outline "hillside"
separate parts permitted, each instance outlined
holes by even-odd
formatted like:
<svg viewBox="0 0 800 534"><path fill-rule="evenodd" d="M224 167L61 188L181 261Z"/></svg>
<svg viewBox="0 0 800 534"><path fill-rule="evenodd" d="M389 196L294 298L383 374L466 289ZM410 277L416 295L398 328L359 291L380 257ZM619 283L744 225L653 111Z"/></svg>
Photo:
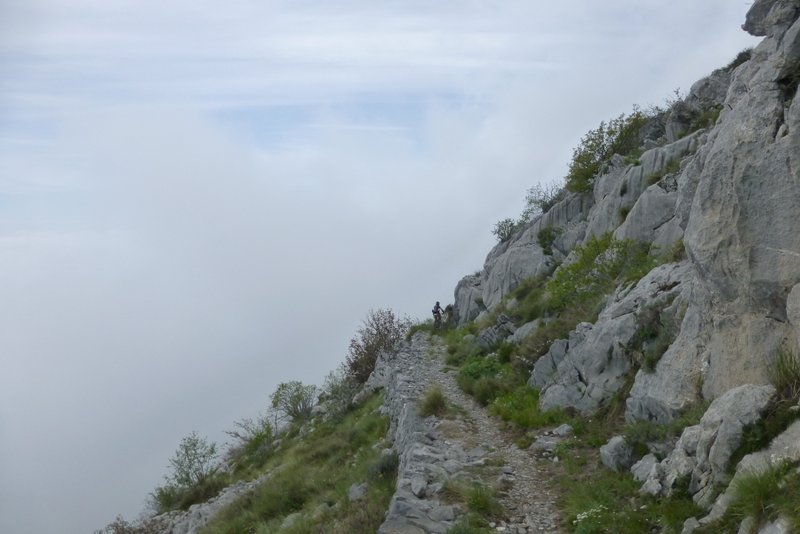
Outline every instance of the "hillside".
<svg viewBox="0 0 800 534"><path fill-rule="evenodd" d="M576 150L563 187L530 190L526 212L495 227L499 242L489 253L481 270L457 282L451 319L439 331L429 322L410 326L395 318L365 327L341 373L334 374L317 399L316 390L290 384L272 397L288 423L251 422L223 463L188 483L163 487L159 504L178 509L132 525L120 519L106 532L378 532L382 533L555 532L800 532L800 126L800 0L756 0L742 28L763 40L662 108L636 109L588 132ZM392 330L379 344L370 334Z"/></svg>

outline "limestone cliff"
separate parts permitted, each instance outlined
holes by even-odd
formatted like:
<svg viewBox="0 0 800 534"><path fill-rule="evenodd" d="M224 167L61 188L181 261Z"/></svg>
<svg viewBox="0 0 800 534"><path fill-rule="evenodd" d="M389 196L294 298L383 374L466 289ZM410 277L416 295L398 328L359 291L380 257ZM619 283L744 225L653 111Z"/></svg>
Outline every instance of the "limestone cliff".
<svg viewBox="0 0 800 534"><path fill-rule="evenodd" d="M460 281L455 292L456 315L461 324L494 307L525 278L549 272L562 260L570 261L570 250L590 237L612 231L615 238L652 243L665 250L682 239L689 261L647 277L631 290L613 295L595 325L582 326L544 362L552 369L537 369L532 383L543 389L544 406L571 406L589 412L618 391L630 364L617 347L625 346L636 328L635 311L665 297L656 287L667 287L684 307L679 334L653 373L639 371L628 399L628 418L667 421L699 396L712 399L741 384L766 384L768 368L780 345L788 343L797 349L797 315L800 275L800 99L796 98L800 76L800 5L795 0L762 0L753 4L743 28L754 35L765 36L747 61L733 69L721 69L693 85L688 95L651 126L642 144L644 152L632 165L615 156L595 180L591 194L569 193L551 209L490 252L481 271ZM717 109L719 114L713 125L677 139L698 114ZM540 229L551 226L561 230L547 256L536 239ZM595 355L610 351L612 357L600 366Z"/></svg>

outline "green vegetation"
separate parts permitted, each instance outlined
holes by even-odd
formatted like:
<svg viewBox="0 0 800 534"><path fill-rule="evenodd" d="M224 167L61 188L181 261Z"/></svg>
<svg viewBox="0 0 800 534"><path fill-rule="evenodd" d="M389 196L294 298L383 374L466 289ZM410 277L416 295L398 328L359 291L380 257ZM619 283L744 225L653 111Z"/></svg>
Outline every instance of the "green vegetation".
<svg viewBox="0 0 800 534"><path fill-rule="evenodd" d="M286 434L280 447L268 460L262 471L270 473L268 481L222 511L203 531L208 534L250 532L278 532L287 515L298 512L302 515L296 524L283 532L314 532L323 524L327 533L374 532L382 521L394 488L398 460L396 455L382 456L374 445L382 440L388 428L388 419L377 412L382 400L379 395L374 395L361 406L347 414L340 422L310 422L313 426L313 439L305 439L292 429ZM347 500L347 491L352 484L367 482L368 488L364 498L356 502Z"/></svg>
<svg viewBox="0 0 800 534"><path fill-rule="evenodd" d="M552 255L553 251L552 246L555 240L565 231L561 228L551 226L547 226L539 230L537 237L538 243L546 255Z"/></svg>
<svg viewBox="0 0 800 534"><path fill-rule="evenodd" d="M654 172L648 175L645 180L648 185L652 185L658 183L661 179L669 174L675 173L680 170L680 162L677 158L672 160L668 161L664 167L661 171Z"/></svg>
<svg viewBox="0 0 800 534"><path fill-rule="evenodd" d="M741 522L748 517L753 517L756 526L767 520L776 520L780 515L788 519L791 532L800 529L800 475L796 463L779 460L762 470L756 470L740 476L732 483L732 501L723 516L717 520L706 525L695 531L699 534L710 534L720 532L736 532Z"/></svg>
<svg viewBox="0 0 800 534"><path fill-rule="evenodd" d="M635 107L630 115L622 114L618 117L607 122L603 121L596 129L588 131L581 140L579 146L574 149L566 181L566 186L569 191L578 192L586 192L591 191L596 175L601 171L602 167L615 153L625 156L639 148L640 142L640 131L649 119L648 115Z"/></svg>
<svg viewBox="0 0 800 534"><path fill-rule="evenodd" d="M752 48L746 48L738 53L734 59L726 66L722 69L729 72L730 72L742 64L751 59L753 50Z"/></svg>
<svg viewBox="0 0 800 534"><path fill-rule="evenodd" d="M692 121L687 132L692 133L701 129L713 127L716 123L722 110L722 105L713 106L699 113Z"/></svg>
<svg viewBox="0 0 800 534"><path fill-rule="evenodd" d="M684 428L698 424L700 419L710 405L706 402L699 402L688 407L667 424L660 424L653 421L639 420L625 425L623 432L626 440L637 455L642 456L648 452L648 443L661 442L679 437Z"/></svg>
<svg viewBox="0 0 800 534"><path fill-rule="evenodd" d="M505 218L496 223L492 231L493 235L501 242L507 241L509 239L523 226L513 219L509 218Z"/></svg>
<svg viewBox="0 0 800 534"><path fill-rule="evenodd" d="M539 391L525 384L517 387L513 390L497 397L491 406L491 411L506 421L511 422L521 428L530 429L566 422L569 418L565 413L559 410L543 412L539 407Z"/></svg>
<svg viewBox="0 0 800 534"><path fill-rule="evenodd" d="M731 459L731 465L735 465L747 454L764 448L793 422L800 418L800 410L794 409L800 399L800 357L785 349L779 351L771 367L771 381L777 392L776 398L767 408L761 419L752 424L745 427L739 447Z"/></svg>
<svg viewBox="0 0 800 534"><path fill-rule="evenodd" d="M420 402L419 411L420 415L424 417L430 416L443 417L447 412L447 401L440 387L435 386L428 389Z"/></svg>
<svg viewBox="0 0 800 534"><path fill-rule="evenodd" d="M664 312L671 303L672 299L641 309L637 314L638 329L626 347L642 370L652 373L660 359L675 339L679 330L678 319Z"/></svg>
<svg viewBox="0 0 800 534"><path fill-rule="evenodd" d="M677 533L681 532L683 523L686 519L702 513L686 492L676 492L671 498L657 499L647 496L639 495L638 491L641 484L637 482L628 474L620 474L605 470L589 470L590 476L582 475L566 481L566 496L564 501L569 523L576 534L596 534L612 532L623 534L638 534L644 532L654 532Z"/></svg>
<svg viewBox="0 0 800 534"><path fill-rule="evenodd" d="M193 504L204 501L214 496L229 483L228 477L217 473L215 462L217 455L217 447L215 443L210 443L193 431L189 436L184 437L174 455L169 461L172 471L170 475L166 476L167 483L163 486L157 487L151 496L154 507L160 514L173 510L186 510Z"/></svg>
<svg viewBox="0 0 800 534"><path fill-rule="evenodd" d="M553 181L548 183L540 183L536 184L527 190L525 198L525 205L518 219L507 218L497 222L492 231L493 235L501 242L508 240L519 230L531 221L536 216L547 212L559 201L563 198L565 192L563 183L557 181Z"/></svg>
<svg viewBox="0 0 800 534"><path fill-rule="evenodd" d="M348 374L357 384L364 384L374 369L377 358L381 352L392 350L395 344L404 338L411 324L409 318L398 318L391 309L380 309L376 310L370 310L362 325L350 342L346 363Z"/></svg>
<svg viewBox="0 0 800 534"><path fill-rule="evenodd" d="M298 381L290 381L288 382L280 383L275 391L271 396L271 405L274 412L279 419L288 420L292 422L301 422L307 419L311 415L311 411L314 405L317 392L317 388L312 385L305 385Z"/></svg>

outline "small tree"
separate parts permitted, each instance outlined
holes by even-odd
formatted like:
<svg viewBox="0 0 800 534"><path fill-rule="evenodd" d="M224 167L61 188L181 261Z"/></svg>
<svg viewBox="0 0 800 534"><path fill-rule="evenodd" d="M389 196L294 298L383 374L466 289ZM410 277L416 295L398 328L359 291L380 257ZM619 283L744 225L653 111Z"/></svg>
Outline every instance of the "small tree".
<svg viewBox="0 0 800 534"><path fill-rule="evenodd" d="M503 242L511 238L515 232L519 227L517 222L510 218L506 218L496 223L492 231L493 235L497 238L499 242Z"/></svg>
<svg viewBox="0 0 800 534"><path fill-rule="evenodd" d="M324 382L322 394L328 408L328 413L332 418L337 419L341 418L349 411L353 404L353 399L358 390L358 385L352 377L348 374L346 366L342 365L336 370L329 373Z"/></svg>
<svg viewBox="0 0 800 534"><path fill-rule="evenodd" d="M362 326L351 340L346 361L348 375L359 384L364 384L374 369L378 357L381 352L392 350L397 342L403 339L411 324L410 318L398 318L391 309L370 310Z"/></svg>
<svg viewBox="0 0 800 534"><path fill-rule="evenodd" d="M312 385L305 385L298 381L291 381L279 384L276 390L271 397L271 404L278 417L287 418L292 422L305 420L309 417L313 408L317 390L316 386Z"/></svg>
<svg viewBox="0 0 800 534"><path fill-rule="evenodd" d="M524 223L528 222L537 215L545 213L563 197L564 187L562 182L555 180L548 183L538 183L527 190L525 200L525 207L520 217L520 222Z"/></svg>
<svg viewBox="0 0 800 534"><path fill-rule="evenodd" d="M169 461L173 470L172 475L167 479L180 488L187 488L198 485L215 472L214 461L217 455L217 447L215 443L209 443L206 439L199 436L193 431L190 435L183 438L174 456Z"/></svg>

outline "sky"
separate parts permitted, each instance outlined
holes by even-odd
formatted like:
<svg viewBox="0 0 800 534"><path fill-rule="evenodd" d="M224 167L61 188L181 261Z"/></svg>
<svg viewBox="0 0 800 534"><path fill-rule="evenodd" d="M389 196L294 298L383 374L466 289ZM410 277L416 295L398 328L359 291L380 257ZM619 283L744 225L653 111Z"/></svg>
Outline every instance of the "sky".
<svg viewBox="0 0 800 534"><path fill-rule="evenodd" d="M520 214L526 188L564 176L572 150L586 130L633 107L658 104L758 42L740 29L749 2L679 0L535 1L201 0L0 0L0 531L11 534L92 532L121 515L138 518L149 492L162 483L179 440L193 431L223 444L234 421L263 413L277 384L293 379L317 385L345 359L348 342L370 309L386 308L424 319L435 301L450 302L458 279L479 269L495 240L490 232L496 220Z"/></svg>

